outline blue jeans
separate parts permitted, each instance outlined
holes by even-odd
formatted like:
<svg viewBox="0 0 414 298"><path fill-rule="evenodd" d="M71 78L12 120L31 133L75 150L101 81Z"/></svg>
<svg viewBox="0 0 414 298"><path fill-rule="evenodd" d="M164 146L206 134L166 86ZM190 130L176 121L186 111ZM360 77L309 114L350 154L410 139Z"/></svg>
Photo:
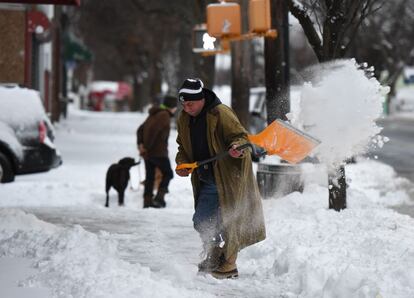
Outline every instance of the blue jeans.
<svg viewBox="0 0 414 298"><path fill-rule="evenodd" d="M201 182L200 192L199 194L197 203L193 217L193 222L195 230L200 233L200 235L204 243L208 242L212 242L219 232L219 218L220 214L219 209L218 192L217 188L215 184L211 182Z"/></svg>

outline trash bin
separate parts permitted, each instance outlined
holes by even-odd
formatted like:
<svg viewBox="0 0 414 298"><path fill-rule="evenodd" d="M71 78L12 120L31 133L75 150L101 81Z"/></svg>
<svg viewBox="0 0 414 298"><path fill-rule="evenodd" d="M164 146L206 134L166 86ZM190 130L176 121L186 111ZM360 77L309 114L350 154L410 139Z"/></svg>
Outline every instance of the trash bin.
<svg viewBox="0 0 414 298"><path fill-rule="evenodd" d="M302 177L301 167L299 165L283 164L269 164L259 163L256 177L258 184L260 193L263 199L276 198L284 196L292 192L296 191L303 192L304 185Z"/></svg>

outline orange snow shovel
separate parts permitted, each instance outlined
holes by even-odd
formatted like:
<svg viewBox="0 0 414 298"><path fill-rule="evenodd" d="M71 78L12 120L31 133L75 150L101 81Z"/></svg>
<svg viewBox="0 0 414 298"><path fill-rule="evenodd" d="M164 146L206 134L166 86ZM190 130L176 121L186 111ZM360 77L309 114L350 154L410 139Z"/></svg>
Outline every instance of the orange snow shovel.
<svg viewBox="0 0 414 298"><path fill-rule="evenodd" d="M261 133L254 135L248 135L249 143L243 144L235 149L240 150L251 147L254 155L259 156L266 155L277 155L290 163L294 164L299 162L309 155L312 150L321 142L303 131L301 131L284 121L278 119L269 124ZM184 163L177 165L176 169L188 169L190 173L196 168L200 166L222 158L228 155L228 151L224 151L211 158L202 161L190 163ZM256 152L256 148L252 144L262 148L266 151L263 152Z"/></svg>
<svg viewBox="0 0 414 298"><path fill-rule="evenodd" d="M306 133L297 129L290 124L279 119L277 119L267 126L263 131L256 135L249 135L248 138L250 142L265 149L268 155L277 155L292 164L296 164L305 158L316 146L320 144L320 141Z"/></svg>

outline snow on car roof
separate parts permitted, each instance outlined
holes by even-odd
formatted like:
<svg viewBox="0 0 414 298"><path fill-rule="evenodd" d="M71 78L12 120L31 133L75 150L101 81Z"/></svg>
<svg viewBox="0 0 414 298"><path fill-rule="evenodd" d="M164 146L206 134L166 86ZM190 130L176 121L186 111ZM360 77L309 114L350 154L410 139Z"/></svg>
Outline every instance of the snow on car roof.
<svg viewBox="0 0 414 298"><path fill-rule="evenodd" d="M119 82L109 81L95 81L90 84L90 91L95 92L100 92L109 91L115 93L118 91Z"/></svg>
<svg viewBox="0 0 414 298"><path fill-rule="evenodd" d="M414 103L414 88L410 87L405 87L407 88L402 88L397 91L397 98L406 100L413 101Z"/></svg>
<svg viewBox="0 0 414 298"><path fill-rule="evenodd" d="M38 92L34 90L16 86L10 87L0 86L0 120L14 126L29 125L45 118L45 112Z"/></svg>
<svg viewBox="0 0 414 298"><path fill-rule="evenodd" d="M404 70L404 76L407 78L411 78L409 77L414 76L414 67L405 67Z"/></svg>

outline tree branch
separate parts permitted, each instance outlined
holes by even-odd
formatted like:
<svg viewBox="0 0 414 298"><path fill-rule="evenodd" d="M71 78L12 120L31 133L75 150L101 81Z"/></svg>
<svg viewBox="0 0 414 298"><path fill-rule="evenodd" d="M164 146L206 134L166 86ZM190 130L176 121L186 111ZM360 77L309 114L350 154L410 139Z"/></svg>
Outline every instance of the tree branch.
<svg viewBox="0 0 414 298"><path fill-rule="evenodd" d="M289 9L293 16L297 18L303 29L307 38L317 57L319 61L323 61L323 56L321 40L315 29L314 25L308 14L302 9L294 4L292 0L287 0L288 5Z"/></svg>

